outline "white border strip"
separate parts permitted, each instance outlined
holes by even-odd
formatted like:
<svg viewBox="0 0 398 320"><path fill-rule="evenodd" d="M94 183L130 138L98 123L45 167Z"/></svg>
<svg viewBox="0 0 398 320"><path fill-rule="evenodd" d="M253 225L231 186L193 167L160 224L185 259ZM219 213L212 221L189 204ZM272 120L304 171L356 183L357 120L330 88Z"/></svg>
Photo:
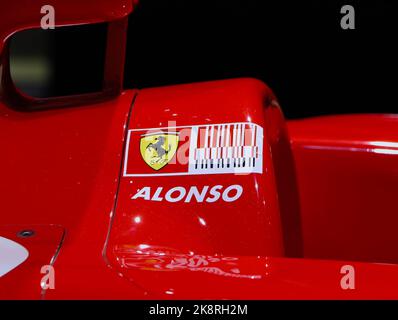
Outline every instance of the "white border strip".
<svg viewBox="0 0 398 320"><path fill-rule="evenodd" d="M138 129L129 129L129 133L131 131L144 131L164 129L180 128L205 127L217 126L224 125L230 125L235 124L233 125L245 124L249 124L256 125L261 127L261 126L253 122L233 122L229 123L225 123L207 124L200 124L179 126L167 127L148 128Z"/></svg>

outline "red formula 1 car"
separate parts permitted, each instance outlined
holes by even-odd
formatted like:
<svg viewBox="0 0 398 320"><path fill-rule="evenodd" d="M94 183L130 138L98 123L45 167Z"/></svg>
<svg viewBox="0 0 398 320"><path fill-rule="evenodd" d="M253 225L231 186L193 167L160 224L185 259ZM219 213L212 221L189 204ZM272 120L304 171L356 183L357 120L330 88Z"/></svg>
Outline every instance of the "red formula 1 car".
<svg viewBox="0 0 398 320"><path fill-rule="evenodd" d="M398 186L398 117L391 115L331 116L285 122L278 100L266 85L257 80L245 78L140 90L124 90L122 85L127 17L136 4L130 0L54 0L57 27L104 22L108 24L105 78L102 92L54 98L32 98L22 93L13 83L9 65L9 39L15 32L40 26L40 0L1 0L0 5L1 95L0 110L0 299L343 299L398 298L397 202Z"/></svg>

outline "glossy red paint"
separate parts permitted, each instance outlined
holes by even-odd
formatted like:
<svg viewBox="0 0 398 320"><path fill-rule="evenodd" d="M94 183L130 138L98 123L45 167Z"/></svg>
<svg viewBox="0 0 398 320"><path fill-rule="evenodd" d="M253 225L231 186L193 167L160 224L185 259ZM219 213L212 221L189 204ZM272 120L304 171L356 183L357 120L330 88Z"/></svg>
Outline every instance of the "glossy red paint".
<svg viewBox="0 0 398 320"><path fill-rule="evenodd" d="M193 182L207 184L215 179L208 175L198 182L197 177L193 177L186 183L179 177L174 177L172 183L169 177L158 177L154 179L146 177L122 177L118 202L107 250L109 262L115 270L147 290L150 297L173 299L342 299L397 298L398 267L394 265L368 264L351 262L354 258L348 256L340 261L326 260L294 259L269 257L261 253L262 248L256 243L253 247L241 249L236 245L228 248L228 243L221 240L228 239L229 233L219 228L210 229L194 219L190 220L189 215L196 217L196 213L203 210L206 215L211 208L204 210L202 205L181 206L141 201L138 207L130 198L137 190L131 191L131 185L137 184L141 186L143 179L150 179L144 184L158 187L158 181L166 185L188 185ZM202 84L146 90L140 94L134 106L130 128L148 128L167 126L167 120L173 117L179 119L179 106L189 104L195 110L204 110L207 105L204 101L209 98L212 106L214 101L218 107L214 112L205 114L215 115L214 123L233 121L230 116L243 116L233 112L239 107L231 107L236 103L240 108L246 105L239 100L244 96L251 108L257 105L253 100L265 88L255 82L239 81ZM355 267L358 286L356 290L343 290L340 283L342 277L341 268L345 265L351 265ZM212 213L221 219L219 225L227 223L231 216L231 208L227 213L223 207ZM303 213L303 228L307 242L309 231L307 214ZM189 123L197 124L202 123L201 115L196 111ZM157 106L164 106L164 112L155 112L160 115L153 119L151 110L157 110ZM238 213L250 219L250 211L240 207ZM211 241L217 237L213 232L221 232L223 238L214 245ZM136 167L146 166L138 156L135 163ZM217 220L210 216L210 227L217 226ZM242 235L247 229L235 231L233 236ZM321 247L323 243L317 239L313 246ZM221 174L216 181L222 183L225 179ZM216 118L224 109L224 118ZM255 122L261 119L249 115ZM218 98L216 93L221 91L223 95ZM136 152L139 153L139 146L136 142ZM242 237L250 240L251 235ZM189 116L185 110L184 119ZM278 117L271 118L276 122ZM306 254L308 248L304 247Z"/></svg>
<svg viewBox="0 0 398 320"><path fill-rule="evenodd" d="M47 225L10 225L8 226L0 226L0 235L5 238L13 241L21 245L27 249L29 253L27 260L10 272L0 278L0 299L39 299L42 294L42 290L40 286L41 278L45 275L41 271L42 266L49 265L53 263L60 248L64 235L64 230L61 226ZM24 238L18 235L23 231L30 231L34 229L34 234L30 237Z"/></svg>
<svg viewBox="0 0 398 320"><path fill-rule="evenodd" d="M278 107L264 104L271 95L270 90L261 82L249 79L243 79L142 90L135 101L128 130L144 129L140 131L131 133L126 152L129 157L124 165L132 167L133 172L149 174L146 176L125 176L121 179L116 210L113 220L107 251L107 256L112 266L120 267L117 251L122 248L145 246L156 246L172 248L182 254L193 253L211 255L215 254L232 255L265 255L280 256L284 254L278 201L272 157L270 150L269 136L279 134L280 128L275 132L269 133L266 125L267 109ZM203 134L213 134L214 139L209 139L209 148L212 140L214 148L221 134L221 126L204 129L204 125L239 123L243 122L255 123L264 129L264 138L263 157L256 161L263 161L263 174L220 174L214 163L214 174L193 174L173 176L173 173L181 174L188 169L180 163L188 161L187 156L194 147L192 126L203 127ZM178 132L181 140L175 156L176 161L157 171L149 167L140 154L140 139L142 134L158 133L163 126L163 132ZM167 202L167 191L177 187L184 188L188 194L191 187L197 187L200 193L206 186L210 190L215 186L222 186L221 192L231 186L239 186L242 190L242 195L234 201L229 202L221 197L216 200L199 202L193 197L188 200L184 197L179 202ZM144 188L150 188L152 196L158 188L162 188L163 192L156 201L142 198L132 199L134 195ZM122 268L120 272L129 278L128 271ZM234 145L231 131L230 145ZM251 136L250 131L244 136ZM139 283L139 279L133 278Z"/></svg>
<svg viewBox="0 0 398 320"><path fill-rule="evenodd" d="M143 292L109 270L102 257L102 251L108 230L110 214L113 209L123 149L124 129L135 93L129 90L113 101L79 108L23 113L14 111L0 102L0 175L2 179L0 186L0 196L2 211L0 222L1 226L16 225L25 225L29 226L53 224L62 226L66 231L65 240L55 265L56 271L56 289L47 292L46 298L102 298L112 296L116 298L143 297ZM22 286L14 287L13 297L41 299L37 278L33 277ZM40 268L33 264L31 273L40 276Z"/></svg>
<svg viewBox="0 0 398 320"><path fill-rule="evenodd" d="M231 256L183 255L167 248L151 247L139 248L123 248L118 253L122 267L143 286L158 299L254 299L380 299L397 299L398 269L396 265L367 264L355 262L279 258L255 256ZM345 290L341 288L342 267L347 265L353 266L355 273L355 290Z"/></svg>
<svg viewBox="0 0 398 320"><path fill-rule="evenodd" d="M184 207L188 212L179 212L179 219L151 224L151 213L160 219L175 214L176 206L162 206L162 212L156 213L150 203L142 202L140 207L129 204L129 177L121 178L127 128L167 127L167 121L174 118L181 124L223 123L249 120L264 125L269 149L265 166L276 172L268 176L252 175L237 177L252 191L255 179L264 192L259 197L271 194L273 222L278 226L277 215L282 216L282 232L286 230L283 217L290 212L279 204L281 198L272 200L282 187L278 186L287 178L276 171L275 159L281 160L290 153L276 143L287 139L281 116L268 88L259 82L246 79L137 91L126 91L117 99L85 107L25 113L15 111L0 103L0 170L0 197L3 213L0 218L0 236L12 237L16 231L11 225L21 225L38 229L39 224L51 234L48 225L58 225L66 231L65 239L54 265L56 272L56 290L47 290L44 299L146 299L150 298L247 299L343 299L398 298L398 265L352 262L353 260L382 261L380 257L395 261L393 199L395 167L396 118L384 116L354 116L289 122L300 192L305 259L285 258L279 247L255 242L257 233L251 234L234 223L221 205L214 213L220 220L205 216L208 228L188 219L185 225L180 217L204 208L198 206ZM14 283L18 271L25 274L13 288L0 278L0 287L10 291L4 298L41 299L38 280L41 276L39 265L50 261L59 242L60 230L38 246L30 249L38 256L5 276ZM258 204L242 204L231 209L235 218L250 222L262 220L253 213L266 214ZM342 265L354 265L356 273L357 290L343 290L340 285ZM213 175L181 182L185 184L231 182L233 177ZM141 230L128 230L136 225L127 219L136 216L130 210L142 210ZM102 253L109 229L111 215L114 221L108 244L109 268ZM351 146L354 139L359 149L366 147L367 152L338 151L341 146ZM180 230L169 239L165 238L164 228L169 226ZM335 152L320 150L314 153L305 146L333 147ZM325 178L339 180L340 185L323 182ZM356 186L347 196L345 183ZM294 172L289 166L292 159L286 157L287 164L277 163ZM349 228L341 228L340 219L347 219ZM187 227L193 233L182 239ZM387 186L383 193L376 189L379 185ZM359 177L365 173L373 178L364 180ZM336 208L336 197L343 199L340 206ZM288 236L282 235L285 246L289 244ZM357 204L365 200L369 210ZM337 238L340 234L346 240L345 245ZM170 178L163 177L164 183L171 185ZM223 220L232 227L222 229ZM153 111L160 109L166 112L154 115ZM323 258L329 260L313 260L309 257ZM281 196L294 198L294 193ZM237 247L228 246L235 241Z"/></svg>
<svg viewBox="0 0 398 320"><path fill-rule="evenodd" d="M398 190L398 117L393 115L350 115L346 116L330 116L288 122L297 171L301 205L305 257L311 258L349 260L375 262L398 263L398 251L390 249L398 243L396 205Z"/></svg>

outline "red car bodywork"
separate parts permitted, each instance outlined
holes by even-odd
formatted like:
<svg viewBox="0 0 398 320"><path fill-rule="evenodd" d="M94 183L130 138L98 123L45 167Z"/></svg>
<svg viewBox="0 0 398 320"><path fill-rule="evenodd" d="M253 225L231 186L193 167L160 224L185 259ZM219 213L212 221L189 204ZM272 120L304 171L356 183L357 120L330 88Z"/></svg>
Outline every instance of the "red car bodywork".
<svg viewBox="0 0 398 320"><path fill-rule="evenodd" d="M72 108L48 109L52 106L74 104L77 97L60 101L31 101L32 105L47 108L33 112L16 111L7 97L0 102L0 184L1 206L0 235L24 246L29 252L29 259L0 279L0 298L5 299L297 299L343 299L398 298L398 263L395 203L398 190L398 117L390 115L331 116L285 122L275 97L267 86L254 79L238 79L141 90L121 90L116 98L109 94L99 102L86 96L87 103ZM131 140L136 131L201 126L233 123L255 124L264 129L262 172L249 174L155 175L140 157L140 146ZM242 186L243 194L235 202L217 201L209 203L153 201L142 198L132 201L134 194L145 188L169 190L177 186L187 190L193 186L200 188L215 186ZM96 12L77 2L57 1L66 7L60 18L61 24L88 23L124 19L133 7L130 1L103 1L95 1ZM2 44L12 32L36 25L27 17L21 17L20 22L3 20L0 30ZM43 291L40 286L40 267L52 263L56 273L56 289ZM343 290L341 267L351 265L355 270L355 290ZM35 230L34 237L22 238L17 236L21 230ZM140 173L149 172L149 176L127 175L131 168ZM84 12L76 20L72 11L82 6ZM37 1L29 1L29 12L36 12ZM173 173L175 169L171 164L158 172ZM113 71L113 77L121 76L120 70ZM114 78L112 84L121 83L121 79ZM10 89L6 75L4 87Z"/></svg>

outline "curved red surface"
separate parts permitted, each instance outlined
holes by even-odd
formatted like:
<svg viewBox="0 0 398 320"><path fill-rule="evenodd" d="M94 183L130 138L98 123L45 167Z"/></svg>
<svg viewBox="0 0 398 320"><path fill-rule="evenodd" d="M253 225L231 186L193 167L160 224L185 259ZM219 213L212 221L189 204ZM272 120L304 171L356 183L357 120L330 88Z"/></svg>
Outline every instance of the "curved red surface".
<svg viewBox="0 0 398 320"><path fill-rule="evenodd" d="M267 109L272 107L263 103L270 94L269 89L259 81L249 80L232 80L225 81L142 90L136 98L128 130L145 129L137 134L137 141L133 140L133 131L126 151L129 157L123 166L129 166L138 172L148 173L148 176L125 176L121 179L116 210L111 230L108 253L113 257L112 247L137 246L141 244L172 247L183 253L193 252L202 254L253 255L266 255L279 256L283 255L279 210L272 156L269 150L269 134L266 129L265 120ZM193 126L248 122L264 127L263 174L206 174L174 176L174 172L180 173L183 161L182 152L189 152L183 147L184 142L188 148L190 143L189 132L184 136L184 131L180 132L180 145L176 155L177 161L158 171L153 170L143 160L140 153L139 136L152 131L159 132L159 128L166 126L172 131L184 129L189 130ZM131 200L135 193L143 188L151 188L152 192L162 187L164 192L178 186L188 191L192 186L201 190L207 185L210 189L217 185L223 186L223 191L230 186L239 185L242 189L242 197L232 202L227 202L222 199L210 203L205 201L200 203L180 201L173 203L166 201L150 201L143 199ZM163 174L171 174L171 176L160 176ZM144 128L154 128L148 131ZM221 127L217 125L214 130Z"/></svg>
<svg viewBox="0 0 398 320"><path fill-rule="evenodd" d="M396 204L398 188L398 115L369 115L328 116L289 122L289 128L295 160L299 187L303 227L304 249L305 257L321 259L334 259L392 263L398 263L398 251L392 249L398 242Z"/></svg>
<svg viewBox="0 0 398 320"><path fill-rule="evenodd" d="M242 251L222 253L202 252L186 253L164 246L149 245L141 248L142 241L131 242L139 247L118 247L115 252L120 260L118 268L109 268L103 257L103 247L107 236L111 215L114 211L130 110L137 92L125 91L118 99L85 107L25 113L17 112L0 103L0 161L1 231L13 224L33 227L39 225L59 225L66 230L65 240L55 263L56 277L56 289L47 291L45 299L132 299L165 298L269 299L312 298L343 299L398 298L398 265L370 262L397 262L395 246L397 242L395 229L396 159L396 117L369 115L312 119L288 123L289 127L297 170L300 195L304 245L304 258L269 257L264 253L245 255ZM40 299L37 266L51 256L44 252L45 257L25 266L31 277L16 279L18 273L9 272L7 281L19 282L18 286L7 286L8 298ZM147 91L142 98L156 106L161 101L160 96L179 97L178 102L168 107L200 103L202 90L193 85L178 87L166 92L161 89ZM213 120L230 119L235 113L229 108L241 90L237 81L233 95L224 89L232 84L219 82L217 90L228 103L217 103L212 107ZM340 285L342 265L354 265L356 274L356 290L343 290ZM129 122L139 126L155 120L150 107L144 110L137 107L137 117ZM251 95L239 106L258 104L258 94L251 90ZM242 214L253 214L242 207ZM254 89L264 87L253 83ZM316 149L307 146L322 146Z"/></svg>
<svg viewBox="0 0 398 320"><path fill-rule="evenodd" d="M46 298L102 298L106 297L123 298L143 296L138 289L109 270L102 257L102 251L108 230L110 214L113 209L117 187L123 148L124 129L135 93L134 91L123 92L119 98L112 101L85 107L26 113L17 112L0 103L0 148L2 156L0 160L0 198L2 206L1 226L18 225L32 226L53 224L62 226L66 231L65 240L55 265L56 275L56 289L47 291ZM33 277L23 286L10 286L10 297L40 299L39 284ZM34 268L31 272L40 276L40 269ZM17 277L17 273L11 272L9 278Z"/></svg>

